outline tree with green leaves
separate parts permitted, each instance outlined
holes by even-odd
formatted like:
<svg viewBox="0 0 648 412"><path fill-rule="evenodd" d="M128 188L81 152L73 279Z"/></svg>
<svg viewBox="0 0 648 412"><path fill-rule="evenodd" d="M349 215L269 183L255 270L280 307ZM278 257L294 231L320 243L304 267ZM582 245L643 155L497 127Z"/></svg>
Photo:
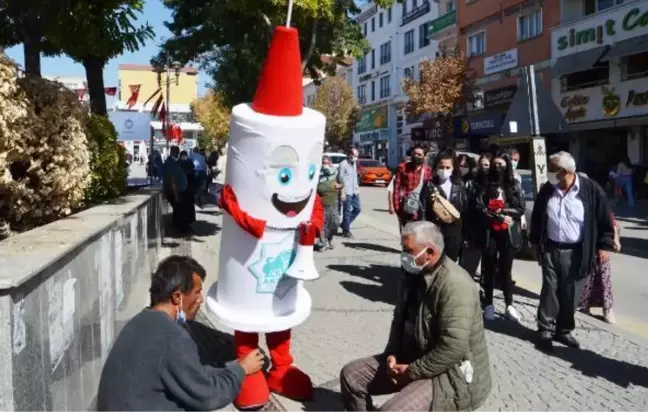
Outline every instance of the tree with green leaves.
<svg viewBox="0 0 648 412"><path fill-rule="evenodd" d="M136 27L134 22L143 9L144 0L77 0L69 11L64 17L59 19L56 26L47 36L48 42L52 44L55 48L85 66L91 110L94 114L107 115L106 98L104 88L103 70L109 60L127 51L132 52L137 51L147 40L155 38L152 27L147 23Z"/></svg>
<svg viewBox="0 0 648 412"><path fill-rule="evenodd" d="M215 0L164 0L164 4L172 11L172 21L165 24L174 36L163 44L160 54L153 60L154 64L166 60L167 52L174 59L183 63L200 60L201 65L210 74L214 81L213 87L224 94L227 106L251 100L275 25L286 24L287 0L241 0L226 2ZM360 12L354 0L295 0L291 24L298 29L303 69L316 80L323 73L333 74L338 63L349 56L361 56L369 50L369 46L354 18ZM329 62L323 63L321 55L335 56ZM381 5L390 5L395 0L380 0Z"/></svg>
<svg viewBox="0 0 648 412"><path fill-rule="evenodd" d="M351 137L355 126L358 120L359 110L359 105L353 94L353 91L345 79L338 76L333 76L325 79L317 90L313 103L312 108L319 111L327 118L325 135L326 140L332 147L343 147L345 141Z"/></svg>

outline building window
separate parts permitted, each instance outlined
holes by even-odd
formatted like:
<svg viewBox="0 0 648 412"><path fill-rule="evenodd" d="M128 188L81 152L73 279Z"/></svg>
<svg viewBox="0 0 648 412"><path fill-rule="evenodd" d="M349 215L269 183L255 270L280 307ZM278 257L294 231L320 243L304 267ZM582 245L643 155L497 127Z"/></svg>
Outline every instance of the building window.
<svg viewBox="0 0 648 412"><path fill-rule="evenodd" d="M644 52L624 57L621 59L622 77L622 81L626 81L641 78L648 77L648 52Z"/></svg>
<svg viewBox="0 0 648 412"><path fill-rule="evenodd" d="M359 103L362 104L366 103L366 84L365 84L357 87L357 98Z"/></svg>
<svg viewBox="0 0 648 412"><path fill-rule="evenodd" d="M386 98L390 96L390 77L389 75L380 78L380 98Z"/></svg>
<svg viewBox="0 0 648 412"><path fill-rule="evenodd" d="M404 0L402 3L402 14L404 15L406 14L408 10L407 9L407 0Z"/></svg>
<svg viewBox="0 0 648 412"><path fill-rule="evenodd" d="M358 60L358 75L364 74L367 70L366 63L367 57L366 55L359 59Z"/></svg>
<svg viewBox="0 0 648 412"><path fill-rule="evenodd" d="M418 5L418 0L412 0L412 9L416 8Z"/></svg>
<svg viewBox="0 0 648 412"><path fill-rule="evenodd" d="M449 13L453 11L455 11L456 6L455 4L455 0L449 0L447 4L447 13Z"/></svg>
<svg viewBox="0 0 648 412"><path fill-rule="evenodd" d="M414 44L414 30L412 29L408 31L407 31L404 36L404 53L405 55L409 54L413 52L415 47Z"/></svg>
<svg viewBox="0 0 648 412"><path fill-rule="evenodd" d="M379 15L379 27L382 28L384 23L383 15L382 11Z"/></svg>
<svg viewBox="0 0 648 412"><path fill-rule="evenodd" d="M584 0L585 15L588 15L596 13L624 3L624 0Z"/></svg>
<svg viewBox="0 0 648 412"><path fill-rule="evenodd" d="M387 23L391 23L392 21L392 6L390 6L387 11Z"/></svg>
<svg viewBox="0 0 648 412"><path fill-rule="evenodd" d="M375 69L375 49L372 49L371 52L371 68L372 70Z"/></svg>
<svg viewBox="0 0 648 412"><path fill-rule="evenodd" d="M366 38L367 34L367 24L369 23L365 22L364 25L364 35Z"/></svg>
<svg viewBox="0 0 648 412"><path fill-rule="evenodd" d="M609 61L600 62L592 69L567 75L561 77L561 90L564 92L605 85L609 84Z"/></svg>
<svg viewBox="0 0 648 412"><path fill-rule="evenodd" d="M412 79L414 79L415 75L415 67L413 66L411 66L404 69L404 77Z"/></svg>
<svg viewBox="0 0 648 412"><path fill-rule="evenodd" d="M428 23L424 23L419 26L419 48L423 48L429 45L430 41L427 35L428 27Z"/></svg>
<svg viewBox="0 0 648 412"><path fill-rule="evenodd" d="M375 95L375 81L372 80L371 83L371 100L372 102L375 101L376 96Z"/></svg>
<svg viewBox="0 0 648 412"><path fill-rule="evenodd" d="M371 22L371 31L374 32L375 32L375 17L372 17Z"/></svg>
<svg viewBox="0 0 648 412"><path fill-rule="evenodd" d="M483 55L486 51L486 35L485 31L483 31L468 37L467 41L467 45L468 53L469 57Z"/></svg>
<svg viewBox="0 0 648 412"><path fill-rule="evenodd" d="M382 65L390 62L391 60L391 41L388 41L380 46L380 64Z"/></svg>
<svg viewBox="0 0 648 412"><path fill-rule="evenodd" d="M532 13L527 15L523 15L518 17L518 41L526 40L541 35L543 30L542 25L542 8Z"/></svg>

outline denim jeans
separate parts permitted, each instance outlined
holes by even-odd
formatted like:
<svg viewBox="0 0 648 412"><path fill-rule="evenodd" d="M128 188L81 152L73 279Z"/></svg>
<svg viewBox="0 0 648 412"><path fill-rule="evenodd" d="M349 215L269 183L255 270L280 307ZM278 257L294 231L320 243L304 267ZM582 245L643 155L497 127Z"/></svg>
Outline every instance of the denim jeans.
<svg viewBox="0 0 648 412"><path fill-rule="evenodd" d="M351 224L357 217L361 211L359 195L355 194L356 195L347 195L343 207L343 218L341 226L345 233L350 231Z"/></svg>
<svg viewBox="0 0 648 412"><path fill-rule="evenodd" d="M626 175L622 175L617 177L617 185L626 193L628 206L632 208L634 205L634 200L632 182L632 176Z"/></svg>

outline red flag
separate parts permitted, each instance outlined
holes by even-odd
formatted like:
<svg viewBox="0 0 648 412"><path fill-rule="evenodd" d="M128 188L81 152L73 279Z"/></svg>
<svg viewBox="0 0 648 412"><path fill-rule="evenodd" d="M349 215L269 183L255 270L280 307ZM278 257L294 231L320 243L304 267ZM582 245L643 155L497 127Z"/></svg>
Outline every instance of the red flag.
<svg viewBox="0 0 648 412"><path fill-rule="evenodd" d="M105 90L105 94L109 96L115 96L117 92L117 87L106 87Z"/></svg>
<svg viewBox="0 0 648 412"><path fill-rule="evenodd" d="M151 109L151 113L154 119L157 116L158 112L159 109L160 111L160 106L161 106L163 101L163 97L164 96L160 95L154 104Z"/></svg>
<svg viewBox="0 0 648 412"><path fill-rule="evenodd" d="M86 89L80 89L76 90L77 95L79 100L83 100L84 97L86 92Z"/></svg>
<svg viewBox="0 0 648 412"><path fill-rule="evenodd" d="M138 98L141 85L130 85L129 88L130 86L131 95L127 102L127 106L129 109L133 107L136 103Z"/></svg>

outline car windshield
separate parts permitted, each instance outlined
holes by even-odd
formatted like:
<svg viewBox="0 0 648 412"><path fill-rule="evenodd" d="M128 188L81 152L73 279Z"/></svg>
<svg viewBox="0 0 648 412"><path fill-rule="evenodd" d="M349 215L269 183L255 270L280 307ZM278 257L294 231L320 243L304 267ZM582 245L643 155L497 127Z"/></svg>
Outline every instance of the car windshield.
<svg viewBox="0 0 648 412"><path fill-rule="evenodd" d="M531 174L524 174L526 175L521 175L521 182L522 188L524 192L526 201L534 201L535 195L534 191L533 178Z"/></svg>
<svg viewBox="0 0 648 412"><path fill-rule="evenodd" d="M375 160L362 160L362 159L358 161L360 166L363 167L382 167L383 165L379 162Z"/></svg>
<svg viewBox="0 0 648 412"><path fill-rule="evenodd" d="M341 156L330 156L331 162L332 164L337 165L347 157Z"/></svg>

